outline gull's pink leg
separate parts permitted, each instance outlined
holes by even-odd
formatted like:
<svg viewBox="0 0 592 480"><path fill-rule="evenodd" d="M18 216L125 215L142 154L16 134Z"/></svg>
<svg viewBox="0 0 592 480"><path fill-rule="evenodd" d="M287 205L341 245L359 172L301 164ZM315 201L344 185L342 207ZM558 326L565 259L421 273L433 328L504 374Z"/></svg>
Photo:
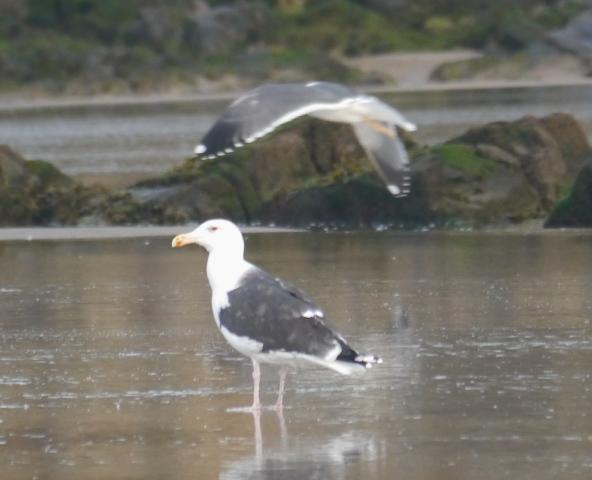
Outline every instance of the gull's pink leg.
<svg viewBox="0 0 592 480"><path fill-rule="evenodd" d="M283 408L280 408L275 410L278 420L280 428L280 439L282 448L286 449L287 445L287 441L288 435L285 418L284 417Z"/></svg>
<svg viewBox="0 0 592 480"><path fill-rule="evenodd" d="M254 424L255 458L258 464L260 464L262 460L262 441L261 418L261 410L253 410L252 412Z"/></svg>
<svg viewBox="0 0 592 480"><path fill-rule="evenodd" d="M261 406L259 398L259 393L260 379L261 375L259 362L253 359L252 358L253 370L252 376L253 378L253 399L252 410L256 411L261 409Z"/></svg>
<svg viewBox="0 0 592 480"><path fill-rule="evenodd" d="M280 378L279 388L278 393L277 401L275 405L275 409L279 411L283 409L283 399L285 387L285 383L287 374L287 369L284 367L282 367L279 372Z"/></svg>

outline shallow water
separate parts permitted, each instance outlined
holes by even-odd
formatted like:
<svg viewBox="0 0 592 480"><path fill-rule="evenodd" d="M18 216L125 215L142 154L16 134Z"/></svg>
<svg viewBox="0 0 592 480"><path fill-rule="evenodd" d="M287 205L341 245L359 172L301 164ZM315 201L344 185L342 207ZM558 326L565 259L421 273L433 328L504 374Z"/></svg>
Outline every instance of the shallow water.
<svg viewBox="0 0 592 480"><path fill-rule="evenodd" d="M68 174L77 176L86 181L98 181L118 186L167 170L192 154L193 148L229 102L225 100L200 101L188 99L184 101L173 101L76 106L57 106L38 108L17 108L0 105L0 144L7 144L28 158L39 158L51 161ZM493 121L517 119L527 114L541 116L556 112L566 112L576 116L592 140L592 112L588 101L592 94L592 87L584 85L567 87L515 88L435 92L379 94L421 127L413 136L418 142L430 144L443 141L461 133L473 126Z"/></svg>
<svg viewBox="0 0 592 480"><path fill-rule="evenodd" d="M77 478L322 479L589 479L592 474L592 334L592 235L575 233L546 235L406 234L385 232L346 234L299 233L251 234L247 240L248 258L307 290L324 308L328 318L359 349L382 356L385 362L361 377L349 378L324 370L308 370L289 376L284 416L265 410L259 417L231 410L251 403L251 364L228 347L213 323L205 274L205 254L197 249L170 250L168 238L85 241L4 242L0 244L0 462L3 478L73 479ZM263 368L263 403L273 403L278 380L272 368Z"/></svg>

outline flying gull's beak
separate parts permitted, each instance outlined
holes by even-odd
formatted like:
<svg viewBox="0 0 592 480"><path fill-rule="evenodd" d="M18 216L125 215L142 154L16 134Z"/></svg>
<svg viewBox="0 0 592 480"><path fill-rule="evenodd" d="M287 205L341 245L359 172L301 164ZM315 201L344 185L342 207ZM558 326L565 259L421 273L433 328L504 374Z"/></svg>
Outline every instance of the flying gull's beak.
<svg viewBox="0 0 592 480"><path fill-rule="evenodd" d="M191 244L197 243L197 242L196 238L190 233L186 233L188 234L181 234L174 237L172 241L172 248L178 248Z"/></svg>

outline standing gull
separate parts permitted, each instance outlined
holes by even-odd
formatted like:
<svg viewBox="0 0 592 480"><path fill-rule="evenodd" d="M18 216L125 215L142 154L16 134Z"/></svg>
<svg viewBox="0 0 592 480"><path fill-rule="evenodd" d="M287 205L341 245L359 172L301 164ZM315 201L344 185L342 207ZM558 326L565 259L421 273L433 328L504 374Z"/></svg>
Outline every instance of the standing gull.
<svg viewBox="0 0 592 480"><path fill-rule="evenodd" d="M369 368L374 363L381 363L381 359L371 355L360 355L346 343L345 339L324 323L324 313L302 292L243 259L244 241L239 228L228 220L215 219L207 221L191 232L176 236L171 243L174 248L192 244L200 245L208 251L207 274L212 293L212 309L217 326L230 345L252 359L254 388L252 410L258 410L262 407L259 400L260 362L280 365L280 380L278 397L275 407L280 410L283 406L283 397L287 367L301 365L319 365L346 375Z"/></svg>
<svg viewBox="0 0 592 480"><path fill-rule="evenodd" d="M324 120L351 124L357 138L390 192L396 196L408 195L410 186L409 161L405 148L397 133L397 127L407 131L416 131L416 126L405 119L397 110L373 96L359 93L342 85L328 82L311 82L304 84L268 84L260 86L242 95L233 102L206 134L199 145L195 149L195 153L205 159L209 159L224 155L245 144L250 143L270 133L282 125L307 114Z"/></svg>

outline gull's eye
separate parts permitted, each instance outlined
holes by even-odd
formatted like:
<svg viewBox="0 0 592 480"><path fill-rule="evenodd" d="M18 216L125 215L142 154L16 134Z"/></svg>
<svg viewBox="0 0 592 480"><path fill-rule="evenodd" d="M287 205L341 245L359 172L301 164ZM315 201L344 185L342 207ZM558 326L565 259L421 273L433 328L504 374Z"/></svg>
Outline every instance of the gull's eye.
<svg viewBox="0 0 592 480"><path fill-rule="evenodd" d="M209 227L208 226L208 231L212 233L217 231L218 229L219 231L219 227L214 225L213 225Z"/></svg>

